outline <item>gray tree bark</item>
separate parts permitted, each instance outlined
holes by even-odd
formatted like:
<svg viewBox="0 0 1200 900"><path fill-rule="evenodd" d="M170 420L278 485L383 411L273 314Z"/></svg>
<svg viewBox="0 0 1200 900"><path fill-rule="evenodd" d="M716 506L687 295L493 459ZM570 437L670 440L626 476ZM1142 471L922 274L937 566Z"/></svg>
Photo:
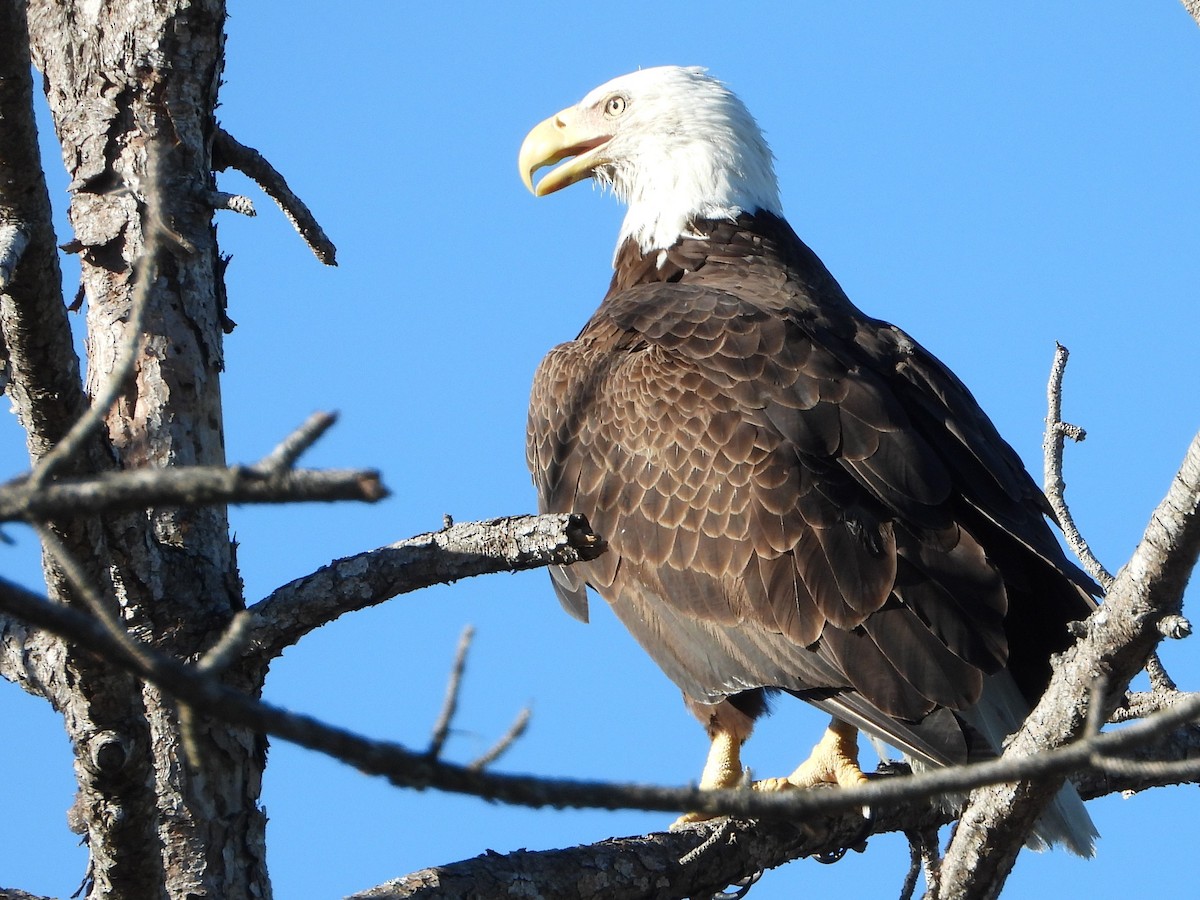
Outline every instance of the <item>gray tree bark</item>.
<svg viewBox="0 0 1200 900"><path fill-rule="evenodd" d="M224 317L222 267L212 222L214 111L223 57L224 3L219 0L129 0L106 4L3 0L4 70L27 76L10 101L31 126L28 59L41 70L70 183L71 251L79 253L87 312L87 394L94 396L106 385L130 339L132 297L139 277L151 278L132 378L104 419L105 427L51 475L224 464L220 382ZM264 741L245 730L197 722L193 751L186 755L175 705L149 686L83 651L36 634L27 637L20 663L5 660L6 671L24 667L24 681L49 697L62 714L75 751L79 792L71 818L90 850L89 897L269 897L264 858L264 818L257 806L264 758ZM161 507L120 515L59 517L51 527L111 611L136 637L180 660L193 660L218 638L243 601L223 506ZM11 361L12 395L30 435L31 461L36 465L86 407L63 302L44 188L31 127L19 144L28 157L16 161L27 196L5 197L6 217L28 227L32 236L3 304L3 326ZM45 565L51 596L72 606L82 603L59 561L47 555ZM134 266L145 252L157 195L165 239L151 270ZM261 683L237 685L255 694Z"/></svg>

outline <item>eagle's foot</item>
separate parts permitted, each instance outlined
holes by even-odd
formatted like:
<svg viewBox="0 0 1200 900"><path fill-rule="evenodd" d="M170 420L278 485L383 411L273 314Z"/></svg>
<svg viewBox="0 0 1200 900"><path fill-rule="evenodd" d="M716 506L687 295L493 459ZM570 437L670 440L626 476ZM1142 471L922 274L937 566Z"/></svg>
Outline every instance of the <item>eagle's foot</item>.
<svg viewBox="0 0 1200 900"><path fill-rule="evenodd" d="M755 782L753 786L756 791L777 791L804 788L823 783L835 784L842 787L853 787L866 783L867 779L858 765L857 729L835 718L808 758L790 775L785 778L770 778Z"/></svg>
<svg viewBox="0 0 1200 900"><path fill-rule="evenodd" d="M699 786L700 790L714 790L733 789L744 786L746 782L740 759L741 738L729 732L719 731L713 735L709 753ZM690 812L681 816L671 824L670 829L715 818L714 814L699 812Z"/></svg>

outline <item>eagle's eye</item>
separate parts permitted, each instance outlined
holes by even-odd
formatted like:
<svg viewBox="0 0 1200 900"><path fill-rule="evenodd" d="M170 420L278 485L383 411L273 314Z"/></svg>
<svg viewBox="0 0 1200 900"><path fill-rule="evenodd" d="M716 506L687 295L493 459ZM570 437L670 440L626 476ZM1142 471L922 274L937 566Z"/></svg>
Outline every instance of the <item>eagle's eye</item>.
<svg viewBox="0 0 1200 900"><path fill-rule="evenodd" d="M604 112L607 117L614 118L619 116L625 111L627 103L626 98L620 95L613 95L605 102Z"/></svg>

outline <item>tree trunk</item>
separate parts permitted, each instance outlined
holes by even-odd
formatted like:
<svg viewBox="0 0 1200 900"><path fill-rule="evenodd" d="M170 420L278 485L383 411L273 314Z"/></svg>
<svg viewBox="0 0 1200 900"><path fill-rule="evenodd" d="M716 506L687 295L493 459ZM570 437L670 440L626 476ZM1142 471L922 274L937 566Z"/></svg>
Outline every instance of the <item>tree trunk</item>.
<svg viewBox="0 0 1200 900"><path fill-rule="evenodd" d="M71 461L75 471L111 466L122 469L225 463L219 377L223 367L224 288L212 217L214 112L223 61L223 0L116 0L106 3L29 0L28 21L33 60L42 73L71 185L70 216L87 305L87 394L102 391L130 341L132 299L139 276L151 279L134 373L109 412L95 450ZM72 685L55 697L75 749L79 794L71 815L91 850L90 897L270 897L265 865L264 817L257 806L266 745L251 733L202 720L195 723L187 749L175 706L155 691L72 647L39 676L47 683ZM138 514L55 522L53 528L131 634L180 659L194 660L214 643L243 602L225 509L154 508ZM51 554L45 564L52 593L69 603L82 602ZM158 205L164 237L152 268L134 268L145 248ZM262 683L236 685L256 694Z"/></svg>

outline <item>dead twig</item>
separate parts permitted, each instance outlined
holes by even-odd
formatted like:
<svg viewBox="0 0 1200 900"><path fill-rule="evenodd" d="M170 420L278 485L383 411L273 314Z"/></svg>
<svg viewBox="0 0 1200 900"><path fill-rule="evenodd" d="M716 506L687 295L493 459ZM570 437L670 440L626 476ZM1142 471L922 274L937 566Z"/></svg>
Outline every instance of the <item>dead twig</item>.
<svg viewBox="0 0 1200 900"><path fill-rule="evenodd" d="M457 707L467 655L474 636L474 628L468 624L463 630L460 636L448 681L442 707L434 726L430 743L426 753L432 758L438 758L445 743Z"/></svg>
<svg viewBox="0 0 1200 900"><path fill-rule="evenodd" d="M54 562L63 574L75 594L82 599L96 621L125 657L141 666L148 666L153 663L148 649L132 637L107 602L93 586L91 580L78 561L50 527L42 523L35 523L35 527L46 553Z"/></svg>
<svg viewBox="0 0 1200 900"><path fill-rule="evenodd" d="M940 858L937 828L930 829L906 830L904 834L909 843L910 855L910 866L900 892L900 900L913 900L919 879L923 873L926 882L927 890L925 896L936 895L938 869Z"/></svg>
<svg viewBox="0 0 1200 900"><path fill-rule="evenodd" d="M240 143L227 132L218 128L215 135L213 150L213 166L218 171L233 168L242 172L256 182L265 193L273 199L318 259L325 265L336 266L336 248L326 235L309 208L291 189L282 175L256 150Z"/></svg>
<svg viewBox="0 0 1200 900"><path fill-rule="evenodd" d="M249 197L218 191L206 191L204 195L209 205L215 210L225 209L247 217L256 217L257 213L252 202Z"/></svg>
<svg viewBox="0 0 1200 900"><path fill-rule="evenodd" d="M0 521L40 522L58 517L139 510L155 506L188 506L352 500L375 502L389 495L376 470L327 470L287 469L264 474L257 466L182 466L166 469L142 469L99 473L88 477L64 478L48 484L35 484L32 476L0 486Z"/></svg>
<svg viewBox="0 0 1200 900"><path fill-rule="evenodd" d="M143 644L134 656L97 620L68 606L53 603L0 578L0 609L84 646L209 715L322 752L402 786L434 788L516 804L538 807L548 805L612 809L633 808L671 812L690 810L712 814L790 819L807 816L848 815L862 832L862 806L870 806L878 818L885 807L969 790L983 785L1049 777L1086 769L1094 753L1117 759L1200 717L1200 697L1188 698L1138 723L1044 752L911 775L875 779L860 788L769 793L741 790L706 790L549 779L491 772L431 759L428 754L409 750L393 742L373 741L304 716L288 712L231 689L207 673L182 664Z"/></svg>
<svg viewBox="0 0 1200 900"><path fill-rule="evenodd" d="M488 751L469 764L467 768L471 771L481 771L497 760L524 734L531 717L531 710L526 706L520 710L515 720L509 728Z"/></svg>
<svg viewBox="0 0 1200 900"><path fill-rule="evenodd" d="M1062 385L1070 350L1057 342L1055 356L1047 387L1048 409L1043 440L1044 468L1044 490L1067 542L1088 573L1107 591L1112 585L1114 577L1095 556L1075 523L1065 499L1065 481L1063 475L1065 438L1080 442L1086 438L1086 432L1082 428L1061 421ZM1175 684L1162 666L1156 652L1147 661L1146 670L1155 689L1175 690ZM1173 633L1168 626L1162 630L1165 636L1182 637L1190 632L1190 625L1179 616L1166 618L1182 620L1186 627Z"/></svg>
<svg viewBox="0 0 1200 900"><path fill-rule="evenodd" d="M1056 343L1056 352L1047 389L1048 407L1043 443L1044 465L1044 490L1067 542L1088 573L1107 590L1112 583L1113 577L1096 558L1075 523L1065 500L1065 482L1063 476L1063 454L1066 437L1080 443L1087 437L1084 429L1061 421L1062 384L1069 353L1066 347Z"/></svg>
<svg viewBox="0 0 1200 900"><path fill-rule="evenodd" d="M157 272L157 257L167 239L173 240L187 251L191 244L167 226L161 207L162 193L157 189L158 171L158 156L152 144L147 146L149 153L141 196L144 212L142 226L144 237L144 250L132 266L132 277L135 285L126 324L126 334L115 363L106 380L88 408L67 433L36 465L29 477L29 486L34 489L40 487L59 468L79 453L92 435L102 427L109 412L125 389L145 346L144 322Z"/></svg>
<svg viewBox="0 0 1200 900"><path fill-rule="evenodd" d="M257 470L266 473L271 473L292 468L302 454L315 444L324 433L337 422L337 413L318 411L309 416L305 422L289 435L273 450L253 467Z"/></svg>

